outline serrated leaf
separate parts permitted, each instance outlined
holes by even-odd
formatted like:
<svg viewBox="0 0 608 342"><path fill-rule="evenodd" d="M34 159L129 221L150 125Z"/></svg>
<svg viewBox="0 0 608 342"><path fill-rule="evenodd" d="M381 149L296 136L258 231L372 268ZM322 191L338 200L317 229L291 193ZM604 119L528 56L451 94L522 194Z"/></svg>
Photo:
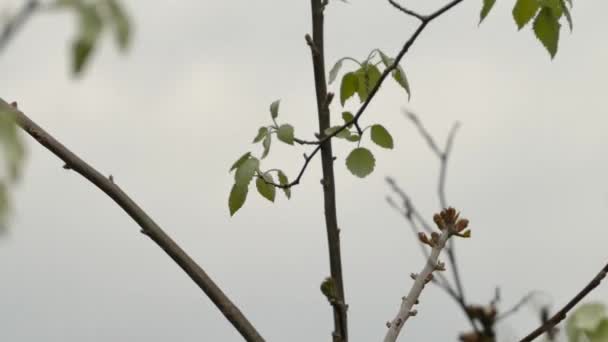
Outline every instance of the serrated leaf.
<svg viewBox="0 0 608 342"><path fill-rule="evenodd" d="M368 96L372 89L374 88L381 76L380 72L376 66L367 64L364 64L360 69L355 72L357 76L358 80L358 84L357 93L361 102L366 101Z"/></svg>
<svg viewBox="0 0 608 342"><path fill-rule="evenodd" d="M525 26L537 13L540 7L538 0L517 0L512 12L513 17L519 30Z"/></svg>
<svg viewBox="0 0 608 342"><path fill-rule="evenodd" d="M384 148L391 149L393 148L393 139L389 132L380 124L376 124L371 127L371 140L378 145Z"/></svg>
<svg viewBox="0 0 608 342"><path fill-rule="evenodd" d="M400 65L397 65L396 69L392 71L391 75L392 75L393 79L402 87L404 88L408 95L408 101L411 97L411 93L409 83L407 79L406 75L404 71L401 67Z"/></svg>
<svg viewBox="0 0 608 342"><path fill-rule="evenodd" d="M263 159L268 155L271 145L272 136L271 134L267 134L263 140L262 144L264 149L262 154L261 159Z"/></svg>
<svg viewBox="0 0 608 342"><path fill-rule="evenodd" d="M234 164L232 165L229 171L230 172L235 169L237 169L251 156L251 152L247 152L236 160Z"/></svg>
<svg viewBox="0 0 608 342"><path fill-rule="evenodd" d="M277 134L278 139L290 145L293 145L294 141L294 127L288 124L284 124L279 127Z"/></svg>
<svg viewBox="0 0 608 342"><path fill-rule="evenodd" d="M105 0L105 3L108 9L109 16L112 21L114 29L116 41L119 47L124 52L129 45L131 33L131 29L128 16L125 11L117 0Z"/></svg>
<svg viewBox="0 0 608 342"><path fill-rule="evenodd" d="M246 200L248 191L248 184L237 184L235 183L232 188L229 197L229 207L230 215L232 216L242 207Z"/></svg>
<svg viewBox="0 0 608 342"><path fill-rule="evenodd" d="M342 58L338 60L331 69L329 73L329 78L328 83L331 84L336 78L342 66L343 62L345 59L346 58Z"/></svg>
<svg viewBox="0 0 608 342"><path fill-rule="evenodd" d="M279 170L278 169L278 174L279 184L284 185L290 184L287 177L283 171ZM284 191L285 195L289 200L291 196L291 189L289 188L283 188L282 190Z"/></svg>
<svg viewBox="0 0 608 342"><path fill-rule="evenodd" d="M489 13L493 7L495 3L496 0L483 0L483 5L480 14L480 19L479 23L481 23Z"/></svg>
<svg viewBox="0 0 608 342"><path fill-rule="evenodd" d="M553 15L552 10L548 7L544 7L538 14L534 22L533 28L536 36L547 50L552 58L554 58L558 48L559 33L561 25L559 23L557 18Z"/></svg>
<svg viewBox="0 0 608 342"><path fill-rule="evenodd" d="M346 139L349 135L350 137L350 132L346 129L344 129L335 135L335 137L340 138ZM325 134L328 136L331 135L342 127L343 126L334 126L330 127L325 130Z"/></svg>
<svg viewBox="0 0 608 342"><path fill-rule="evenodd" d="M359 86L358 82L358 78L356 74L352 72L348 72L343 76L340 90L340 98L342 106L344 106L345 102L356 93Z"/></svg>
<svg viewBox="0 0 608 342"><path fill-rule="evenodd" d="M358 177L363 178L370 174L374 170L375 164L375 159L372 153L368 149L361 147L353 149L346 159L346 165L349 170L353 174Z"/></svg>
<svg viewBox="0 0 608 342"><path fill-rule="evenodd" d="M235 184L240 185L248 185L250 182L259 166L259 159L252 157L250 157L243 162L237 169L235 173Z"/></svg>
<svg viewBox="0 0 608 342"><path fill-rule="evenodd" d="M256 136L253 141L253 143L257 143L263 139L265 138L268 133L269 132L267 127L260 127Z"/></svg>
<svg viewBox="0 0 608 342"><path fill-rule="evenodd" d="M350 112L348 111L344 111L346 112L342 112L342 117L345 124L352 121L354 119L354 115ZM349 128L353 125L352 124L348 126L346 127Z"/></svg>
<svg viewBox="0 0 608 342"><path fill-rule="evenodd" d="M267 199L271 202L274 202L276 191L274 186L266 182L270 182L274 183L274 181L271 175L270 174L266 174L262 177L258 177L256 181L256 187L258 191L263 197Z"/></svg>
<svg viewBox="0 0 608 342"><path fill-rule="evenodd" d="M271 117L275 120L278 116L279 111L280 99L271 103L270 108Z"/></svg>

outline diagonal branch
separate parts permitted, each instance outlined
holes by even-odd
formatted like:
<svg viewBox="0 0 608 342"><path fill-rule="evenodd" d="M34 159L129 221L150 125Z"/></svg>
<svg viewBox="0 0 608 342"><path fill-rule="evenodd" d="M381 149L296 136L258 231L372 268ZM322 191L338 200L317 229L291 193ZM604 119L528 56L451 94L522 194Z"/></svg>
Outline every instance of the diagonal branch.
<svg viewBox="0 0 608 342"><path fill-rule="evenodd" d="M115 184L111 176L107 178L76 155L20 111L15 109L17 104L13 104L14 109L4 115L12 115L19 126L37 141L65 163L64 168L73 170L88 180L94 185L105 193L129 215L141 228L141 232L149 237L171 257L205 293L222 313L247 341L263 342L264 340L249 321L195 261L154 222L152 218ZM0 109L10 108L6 102L0 99Z"/></svg>
<svg viewBox="0 0 608 342"><path fill-rule="evenodd" d="M566 318L568 312L586 296L598 286L606 276L608 272L608 264L606 264L594 278L561 309L539 327L533 331L527 336L520 340L520 342L529 342L540 336L544 333L550 330Z"/></svg>

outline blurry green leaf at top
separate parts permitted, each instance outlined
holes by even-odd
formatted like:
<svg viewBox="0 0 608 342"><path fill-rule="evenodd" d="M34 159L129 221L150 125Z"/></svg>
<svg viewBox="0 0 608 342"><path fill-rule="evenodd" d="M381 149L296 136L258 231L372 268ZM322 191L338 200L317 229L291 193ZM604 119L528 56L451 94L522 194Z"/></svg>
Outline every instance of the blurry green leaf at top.
<svg viewBox="0 0 608 342"><path fill-rule="evenodd" d="M577 342L585 340L585 339L590 342L603 342L608 341L608 320L607 309L605 305L600 303L588 303L579 306L574 312L570 313L566 322L566 332L569 342Z"/></svg>

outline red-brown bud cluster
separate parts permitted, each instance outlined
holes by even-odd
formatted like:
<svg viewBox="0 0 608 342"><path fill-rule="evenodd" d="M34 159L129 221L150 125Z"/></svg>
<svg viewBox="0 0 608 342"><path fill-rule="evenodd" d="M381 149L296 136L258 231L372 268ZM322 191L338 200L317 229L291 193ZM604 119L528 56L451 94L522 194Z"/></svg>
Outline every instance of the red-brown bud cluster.
<svg viewBox="0 0 608 342"><path fill-rule="evenodd" d="M470 230L465 230L468 226L469 220L463 218L459 218L459 214L454 208L450 207L441 211L440 213L433 216L433 219L438 228L442 231L448 229L451 234L466 238L470 236Z"/></svg>

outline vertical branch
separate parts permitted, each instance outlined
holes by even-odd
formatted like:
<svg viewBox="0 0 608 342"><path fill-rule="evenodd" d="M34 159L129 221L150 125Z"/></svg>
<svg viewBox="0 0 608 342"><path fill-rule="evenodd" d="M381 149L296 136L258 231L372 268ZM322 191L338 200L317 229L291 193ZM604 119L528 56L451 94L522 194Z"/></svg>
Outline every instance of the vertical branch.
<svg viewBox="0 0 608 342"><path fill-rule="evenodd" d="M329 253L331 277L336 287L336 300L333 304L334 326L333 341L348 342L347 319L342 270L339 231L337 220L334 171L333 166L333 158L331 138L321 144L321 153L323 178L321 182L323 187L325 216ZM329 103L332 97L327 91L327 85L325 75L324 46L324 8L327 3L327 0L311 0L312 20L312 39L307 35L307 41L311 49L313 64L316 95L319 126L319 132L322 138L326 129L330 127L330 120Z"/></svg>

